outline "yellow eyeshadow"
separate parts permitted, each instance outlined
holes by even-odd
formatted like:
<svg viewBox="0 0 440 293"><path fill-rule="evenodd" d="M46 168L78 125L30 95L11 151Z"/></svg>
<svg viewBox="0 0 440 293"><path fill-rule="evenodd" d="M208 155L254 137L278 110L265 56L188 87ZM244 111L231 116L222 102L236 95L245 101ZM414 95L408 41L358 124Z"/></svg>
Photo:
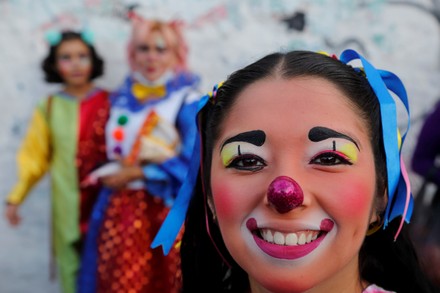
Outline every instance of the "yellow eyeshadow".
<svg viewBox="0 0 440 293"><path fill-rule="evenodd" d="M236 151L237 149L233 146L226 146L222 149L221 154L221 159L224 166L227 166L233 158L237 154Z"/></svg>
<svg viewBox="0 0 440 293"><path fill-rule="evenodd" d="M338 151L339 151L346 155L350 160L350 161L354 163L357 162L358 158L358 150L355 145L351 144L352 143L348 143L341 146L338 146Z"/></svg>

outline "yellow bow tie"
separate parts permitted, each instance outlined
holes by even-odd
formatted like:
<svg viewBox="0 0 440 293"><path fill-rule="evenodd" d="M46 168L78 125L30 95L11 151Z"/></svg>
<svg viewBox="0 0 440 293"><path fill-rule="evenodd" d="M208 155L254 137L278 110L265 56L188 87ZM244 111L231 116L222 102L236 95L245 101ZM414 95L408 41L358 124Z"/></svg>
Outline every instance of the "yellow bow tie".
<svg viewBox="0 0 440 293"><path fill-rule="evenodd" d="M132 92L135 97L139 100L143 100L154 97L160 97L165 96L166 92L166 88L164 85L158 86L148 86L138 83L134 83L132 86Z"/></svg>

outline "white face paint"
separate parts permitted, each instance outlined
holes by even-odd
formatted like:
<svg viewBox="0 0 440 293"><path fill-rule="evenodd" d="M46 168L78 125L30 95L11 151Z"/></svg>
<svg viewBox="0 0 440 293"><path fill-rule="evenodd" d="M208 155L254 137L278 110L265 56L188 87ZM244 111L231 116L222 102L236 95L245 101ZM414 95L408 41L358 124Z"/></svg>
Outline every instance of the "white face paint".
<svg viewBox="0 0 440 293"><path fill-rule="evenodd" d="M159 79L167 72L173 69L177 62L177 58L175 48L172 48L170 44L167 44L165 39L160 31L153 31L145 38L135 40L135 51L134 55L135 71L140 73L146 79L151 82L153 82Z"/></svg>
<svg viewBox="0 0 440 293"><path fill-rule="evenodd" d="M374 157L364 123L348 104L347 100L337 88L327 81L317 78L296 78L291 80L277 79L261 80L249 86L242 92L221 126L221 133L214 147L211 169L211 189L218 223L227 248L237 263L248 273L253 290L268 290L272 292L301 292L314 289L322 293L331 286L337 290L346 290L347 284L356 284L352 291L359 289L361 285L351 280L359 280L358 254L370 222L376 187ZM302 189L304 197L302 205L281 214L268 203L267 195L268 185L279 176L287 176L295 180ZM264 137L264 142L248 135L260 130ZM324 136L315 134L317 127L325 127Z"/></svg>

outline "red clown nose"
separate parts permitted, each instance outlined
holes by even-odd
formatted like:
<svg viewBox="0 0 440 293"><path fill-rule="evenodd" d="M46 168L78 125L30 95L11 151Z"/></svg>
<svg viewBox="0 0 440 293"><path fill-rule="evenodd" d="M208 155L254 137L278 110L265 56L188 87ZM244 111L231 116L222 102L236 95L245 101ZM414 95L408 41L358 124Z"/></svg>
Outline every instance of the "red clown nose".
<svg viewBox="0 0 440 293"><path fill-rule="evenodd" d="M268 197L268 201L280 214L286 213L299 206L302 204L304 196L301 188L298 183L291 178L286 176L279 176L272 181L268 188L267 197Z"/></svg>

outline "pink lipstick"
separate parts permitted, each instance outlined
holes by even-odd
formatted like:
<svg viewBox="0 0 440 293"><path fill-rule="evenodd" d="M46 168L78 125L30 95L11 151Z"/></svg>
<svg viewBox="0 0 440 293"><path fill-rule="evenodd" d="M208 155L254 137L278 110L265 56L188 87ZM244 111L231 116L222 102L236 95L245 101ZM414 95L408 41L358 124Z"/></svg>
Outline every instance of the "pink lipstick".
<svg viewBox="0 0 440 293"><path fill-rule="evenodd" d="M251 218L247 221L246 225L248 229L252 234L255 241L257 245L262 251L271 256L275 258L284 259L288 259L290 260L300 258L310 253L318 247L327 234L327 233L331 231L334 226L334 222L329 219L325 219L321 221L319 236L314 240L309 243L298 245L282 245L268 242L261 238L258 225L256 219Z"/></svg>

